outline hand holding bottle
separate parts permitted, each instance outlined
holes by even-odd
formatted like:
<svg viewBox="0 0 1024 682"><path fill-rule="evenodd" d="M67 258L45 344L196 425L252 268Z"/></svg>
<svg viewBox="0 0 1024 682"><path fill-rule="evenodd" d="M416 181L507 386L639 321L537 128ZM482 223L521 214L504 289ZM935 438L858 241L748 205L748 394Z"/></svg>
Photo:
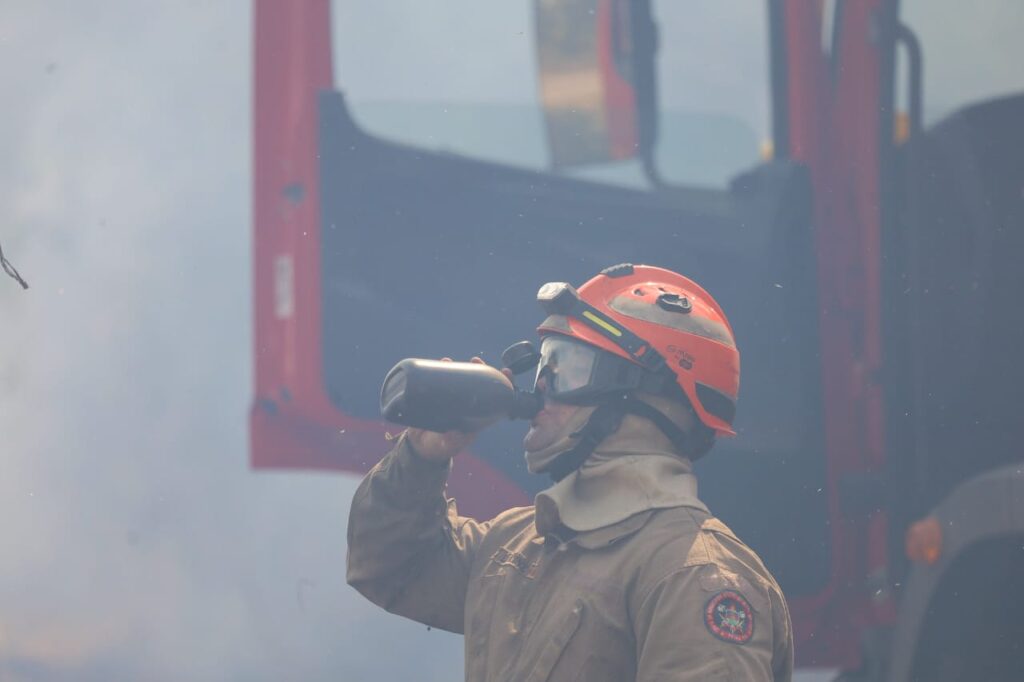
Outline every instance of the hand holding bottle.
<svg viewBox="0 0 1024 682"><path fill-rule="evenodd" d="M443 462L448 460L471 445L479 432L487 424L483 424L480 428L470 431L451 430L442 433L421 428L410 427L407 432L409 443L418 456L429 461ZM501 373L512 382L512 372L508 369L501 369ZM473 357L470 363L485 365L484 361L478 357ZM452 362L451 358L443 358L441 362Z"/></svg>

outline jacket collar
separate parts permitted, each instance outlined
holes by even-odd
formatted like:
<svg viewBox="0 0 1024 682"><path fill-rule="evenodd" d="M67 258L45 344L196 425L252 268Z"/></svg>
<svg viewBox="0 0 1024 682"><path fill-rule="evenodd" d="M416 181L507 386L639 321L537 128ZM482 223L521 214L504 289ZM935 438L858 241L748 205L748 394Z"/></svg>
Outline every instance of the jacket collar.
<svg viewBox="0 0 1024 682"><path fill-rule="evenodd" d="M535 518L538 532L546 535L564 527L577 534L577 544L607 544L640 528L655 509L685 506L707 511L706 506L697 498L697 483L688 460L670 453L654 452L643 454L598 452L578 471L537 495L535 499ZM581 536L596 533L593 540L584 540Z"/></svg>

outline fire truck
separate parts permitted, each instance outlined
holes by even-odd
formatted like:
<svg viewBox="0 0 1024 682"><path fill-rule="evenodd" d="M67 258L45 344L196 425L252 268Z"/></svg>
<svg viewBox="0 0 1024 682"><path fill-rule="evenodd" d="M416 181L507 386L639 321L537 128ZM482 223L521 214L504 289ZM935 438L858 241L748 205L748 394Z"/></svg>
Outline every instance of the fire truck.
<svg viewBox="0 0 1024 682"><path fill-rule="evenodd" d="M361 101L354 83L400 53L413 70L418 48L390 31L420 29L424 46L455 40L474 29L471 15L496 9L391 2L373 31L327 0L254 0L254 206L255 394L250 415L252 467L366 472L390 447L378 403L381 378L401 357L482 356L493 364L505 346L530 335L539 319L534 294L543 281L581 282L615 262L647 263L683 272L713 292L733 322L744 365L735 439L724 439L697 467L702 499L761 555L788 595L794 625L798 667L830 668L848 680L1016 679L1024 668L1024 397L1024 266L1024 59L1018 35L1024 26L1023 6L1008 0L968 6L949 0L773 0L745 3L672 3L647 0L521 0L523 30L503 26L525 51L534 103L509 103L501 93L520 80L496 54L511 38L480 28L475 52L456 56L486 75L488 101ZM511 423L489 429L455 467L448 487L463 513L482 518L530 500L547 482L527 474L521 454L521 428ZM739 116L716 110L716 92L732 84ZM356 57L345 46L358 41L380 49ZM433 11L438 27L414 27Z"/></svg>

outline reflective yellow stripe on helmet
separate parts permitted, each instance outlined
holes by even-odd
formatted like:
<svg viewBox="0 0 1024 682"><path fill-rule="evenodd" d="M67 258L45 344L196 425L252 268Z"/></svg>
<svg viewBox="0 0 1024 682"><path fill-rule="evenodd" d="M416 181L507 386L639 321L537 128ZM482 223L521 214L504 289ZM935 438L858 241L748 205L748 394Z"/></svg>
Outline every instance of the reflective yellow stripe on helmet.
<svg viewBox="0 0 1024 682"><path fill-rule="evenodd" d="M618 337L622 336L622 331L612 325L605 320L599 317L588 310L584 310L582 314L585 317L613 335Z"/></svg>

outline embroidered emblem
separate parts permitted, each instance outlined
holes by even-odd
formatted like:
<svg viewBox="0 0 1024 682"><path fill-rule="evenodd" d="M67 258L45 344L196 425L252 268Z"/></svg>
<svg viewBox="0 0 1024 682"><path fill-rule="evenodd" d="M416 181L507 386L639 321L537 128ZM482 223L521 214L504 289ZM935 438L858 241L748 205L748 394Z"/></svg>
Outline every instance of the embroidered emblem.
<svg viewBox="0 0 1024 682"><path fill-rule="evenodd" d="M535 577L540 563L540 558L531 563L525 555L517 552L513 552L502 546L492 554L485 576L495 575L493 567L498 567L507 566L514 569L526 577L531 579Z"/></svg>
<svg viewBox="0 0 1024 682"><path fill-rule="evenodd" d="M754 625L752 608L744 596L735 590L724 590L712 596L705 605L704 612L704 621L707 628L715 637L730 643L743 644L751 640Z"/></svg>

